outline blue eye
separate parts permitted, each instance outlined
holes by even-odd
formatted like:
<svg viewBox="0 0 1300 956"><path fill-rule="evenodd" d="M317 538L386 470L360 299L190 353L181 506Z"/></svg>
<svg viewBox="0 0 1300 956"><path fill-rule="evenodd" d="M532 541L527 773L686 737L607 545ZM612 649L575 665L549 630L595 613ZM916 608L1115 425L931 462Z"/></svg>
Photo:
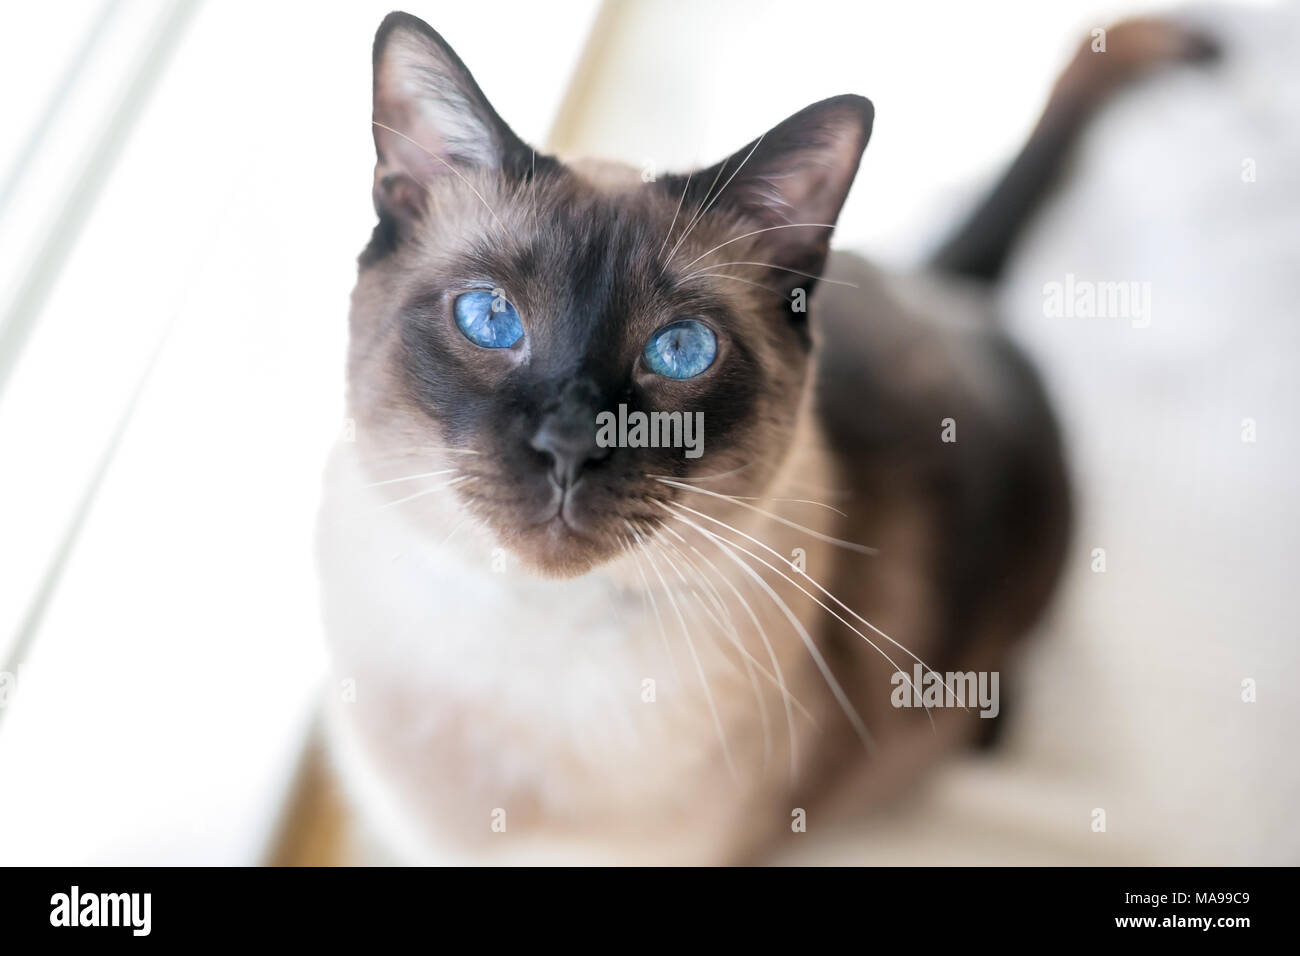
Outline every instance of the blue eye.
<svg viewBox="0 0 1300 956"><path fill-rule="evenodd" d="M456 299L453 307L456 324L466 338L480 347L493 349L510 348L523 337L523 327L516 308L498 291L477 290L464 293Z"/></svg>
<svg viewBox="0 0 1300 956"><path fill-rule="evenodd" d="M712 365L717 353L716 335L705 324L697 320L689 319L674 322L656 331L649 340L644 351L645 364L656 374L675 379L688 379L699 375Z"/></svg>

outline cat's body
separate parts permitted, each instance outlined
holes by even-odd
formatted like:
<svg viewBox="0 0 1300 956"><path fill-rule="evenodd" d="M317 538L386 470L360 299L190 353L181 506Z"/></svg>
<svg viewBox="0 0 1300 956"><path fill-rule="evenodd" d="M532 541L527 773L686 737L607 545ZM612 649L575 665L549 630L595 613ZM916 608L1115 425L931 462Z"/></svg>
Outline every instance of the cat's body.
<svg viewBox="0 0 1300 956"><path fill-rule="evenodd" d="M846 97L809 107L715 170L649 187L630 168L567 166L520 149L445 45L417 20L386 20L376 44L376 101L380 226L366 253L353 305L349 403L358 434L332 461L320 534L326 617L337 680L329 709L342 776L382 843L399 859L419 861L719 862L760 858L808 815L867 804L910 779L939 752L994 726L974 706L896 707L897 672L995 672L1050 595L1069 528L1066 483L1054 424L1032 372L982 312L978 289L922 284L919 293L846 255L824 268L829 230L788 223L833 223L870 128L870 104ZM706 455L694 464L677 449L555 449L554 433L586 435L592 413L619 400L646 408L703 409ZM474 348L442 316L468 273L504 288L528 333L509 349ZM710 367L676 382L646 374L636 350L668 317L701 315L719 342ZM787 303L810 289L812 324ZM424 71L416 92L400 70L419 60ZM575 454L567 477L553 469Z"/></svg>
<svg viewBox="0 0 1300 956"><path fill-rule="evenodd" d="M816 581L939 672L998 669L1007 642L1044 602L1064 540L1063 482L1050 421L1033 380L1007 384L1016 360L969 298L965 321L936 325L893 301L881 277L859 260L844 256L828 274L870 289L871 314L830 284L817 293L823 369L796 431L800 437L762 500L750 503L834 537L872 543L879 555L848 553L751 511L700 495L686 502L769 546L734 537L737 546L781 569L866 636L858 636L810 598L749 558L807 630L876 742L870 758L786 615L726 553L674 541L712 580L706 587L681 553L622 560L574 580L531 577L495 551L495 542L448 517L445 532L434 537L410 525L390 494L347 443L335 454L329 486L348 509L333 508L321 529L336 677L356 682L357 694L334 701L337 739L354 783L360 783L387 842L422 860L720 861L735 858L789 830L793 808L816 809L838 791L851 802L870 800L871 788L900 787L940 749L982 731L982 718L960 711L902 711L888 704L895 665L911 674L913 658L816 589ZM743 595L766 632L790 694L809 709L819 729L792 704L797 784L792 786L789 732L780 691L754 665L776 672L738 594ZM729 607L745 652L732 650L727 630L701 608L720 596ZM731 774L703 687L706 681L737 770ZM994 499L1015 487L1044 496L1039 501ZM858 458L828 453L826 428ZM807 579L780 562L801 548ZM943 418L954 416L958 441L942 443ZM781 499L823 500L845 515ZM497 810L506 810L507 834L491 829ZM910 453L896 440L900 432L918 436ZM766 746L755 685L768 712ZM1023 523L1031 533L1010 536L999 528ZM642 697L645 679L656 681L653 703ZM946 587L970 589L960 601ZM910 409L904 422L890 409Z"/></svg>

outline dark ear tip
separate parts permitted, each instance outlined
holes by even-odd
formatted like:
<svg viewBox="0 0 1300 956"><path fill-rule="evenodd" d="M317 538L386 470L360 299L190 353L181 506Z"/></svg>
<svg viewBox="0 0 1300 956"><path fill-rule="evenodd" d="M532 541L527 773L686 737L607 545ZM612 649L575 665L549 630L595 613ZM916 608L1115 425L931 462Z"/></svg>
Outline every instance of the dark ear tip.
<svg viewBox="0 0 1300 956"><path fill-rule="evenodd" d="M445 47L445 42L435 30L420 18L402 11L393 11L386 15L377 30L372 51L376 63L393 33L404 31L424 36Z"/></svg>
<svg viewBox="0 0 1300 956"><path fill-rule="evenodd" d="M407 28L417 30L429 30L428 25L418 18L408 13L401 11L393 11L386 15L378 27L375 38L376 46L380 45L393 32L402 28Z"/></svg>
<svg viewBox="0 0 1300 956"><path fill-rule="evenodd" d="M823 106L836 109L841 109L851 113L860 124L863 134L864 142L868 139L871 133L874 121L874 104L867 98L857 94L845 94L823 101Z"/></svg>

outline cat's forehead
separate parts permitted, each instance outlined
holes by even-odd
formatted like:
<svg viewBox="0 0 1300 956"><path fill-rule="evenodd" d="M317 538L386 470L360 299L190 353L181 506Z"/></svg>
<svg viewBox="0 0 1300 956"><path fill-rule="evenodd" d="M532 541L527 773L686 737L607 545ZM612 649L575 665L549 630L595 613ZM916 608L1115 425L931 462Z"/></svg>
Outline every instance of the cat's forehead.
<svg viewBox="0 0 1300 956"><path fill-rule="evenodd" d="M700 292L699 283L682 284L691 250L714 233L715 223L698 224L687 243L678 243L687 233L688 217L675 215L677 202L652 182L643 181L638 170L620 164L586 160L521 184L488 181L475 190L461 189L455 215L432 218L426 248L448 273L444 278L499 283L506 292L522 295L543 288L555 294L607 299L613 302L664 301Z"/></svg>

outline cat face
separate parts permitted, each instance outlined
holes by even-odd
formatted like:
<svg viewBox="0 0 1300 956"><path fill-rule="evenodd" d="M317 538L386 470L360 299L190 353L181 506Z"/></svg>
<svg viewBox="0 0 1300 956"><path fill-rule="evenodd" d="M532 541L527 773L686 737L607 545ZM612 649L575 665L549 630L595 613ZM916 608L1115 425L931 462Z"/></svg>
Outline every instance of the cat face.
<svg viewBox="0 0 1300 956"><path fill-rule="evenodd" d="M607 164L565 163L531 150L501 121L455 53L426 24L405 14L392 14L382 24L375 41L374 136L378 155L373 194L380 221L362 258L351 318L350 399L363 455L380 481L404 471L446 474L445 499L538 573L577 575L618 554L624 542L662 518L675 489L662 481L730 475L729 493L759 495L788 450L808 378L812 336L803 306L824 266L831 231L870 133L873 109L861 97L840 97L808 107L713 168L644 182L637 171ZM703 426L688 449L684 427L656 413L678 413L675 421ZM654 448L652 435L677 445ZM632 428L601 428L621 419ZM637 434L638 413L650 427Z"/></svg>

